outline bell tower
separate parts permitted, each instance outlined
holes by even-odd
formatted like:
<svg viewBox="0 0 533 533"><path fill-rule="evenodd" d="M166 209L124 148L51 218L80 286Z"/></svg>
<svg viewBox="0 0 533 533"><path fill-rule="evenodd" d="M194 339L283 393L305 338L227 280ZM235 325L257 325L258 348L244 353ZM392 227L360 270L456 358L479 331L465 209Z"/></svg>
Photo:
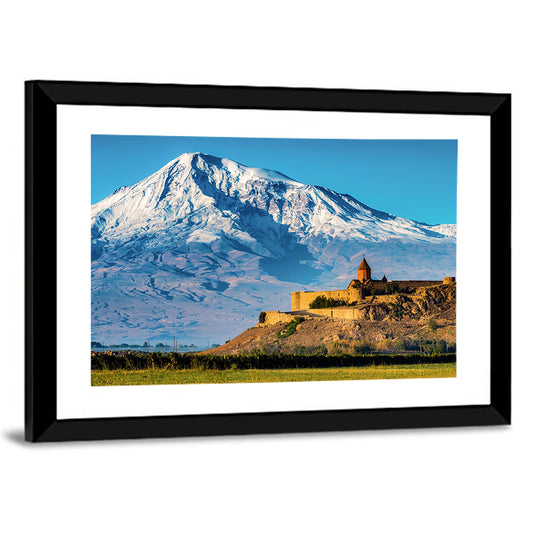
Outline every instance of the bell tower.
<svg viewBox="0 0 533 533"><path fill-rule="evenodd" d="M365 258L363 256L363 259L358 269L358 280L362 283L367 282L365 281L371 280L371 270Z"/></svg>

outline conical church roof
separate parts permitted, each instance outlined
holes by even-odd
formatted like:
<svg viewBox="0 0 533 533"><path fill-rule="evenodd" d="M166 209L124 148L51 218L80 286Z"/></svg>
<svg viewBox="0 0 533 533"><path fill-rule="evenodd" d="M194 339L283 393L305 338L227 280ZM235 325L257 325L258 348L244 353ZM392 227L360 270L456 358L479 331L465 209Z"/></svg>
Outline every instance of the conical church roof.
<svg viewBox="0 0 533 533"><path fill-rule="evenodd" d="M370 270L370 268L364 257L358 269L359 270Z"/></svg>

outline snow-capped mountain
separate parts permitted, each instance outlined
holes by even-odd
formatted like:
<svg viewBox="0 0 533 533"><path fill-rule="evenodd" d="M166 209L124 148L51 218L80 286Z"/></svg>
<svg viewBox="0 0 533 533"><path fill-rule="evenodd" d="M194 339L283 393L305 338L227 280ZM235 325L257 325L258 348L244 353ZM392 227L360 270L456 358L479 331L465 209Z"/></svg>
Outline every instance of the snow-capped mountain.
<svg viewBox="0 0 533 533"><path fill-rule="evenodd" d="M389 279L435 279L455 274L455 225L445 224L433 226L374 210L346 194L340 194L324 187L305 185L275 171L247 167L233 161L199 153L186 153L170 162L154 174L129 187L122 187L92 207L92 327L94 339L105 342L116 341L166 340L174 336L185 341L222 342L255 323L260 309L290 309L290 292L318 288L344 288L354 277L363 253L372 267L374 278L386 274Z"/></svg>

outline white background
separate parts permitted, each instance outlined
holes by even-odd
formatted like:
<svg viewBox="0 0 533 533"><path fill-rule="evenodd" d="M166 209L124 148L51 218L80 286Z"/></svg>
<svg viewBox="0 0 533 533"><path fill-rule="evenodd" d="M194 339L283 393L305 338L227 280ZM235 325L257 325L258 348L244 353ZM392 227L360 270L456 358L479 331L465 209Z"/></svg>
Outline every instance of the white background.
<svg viewBox="0 0 533 533"><path fill-rule="evenodd" d="M0 383L2 413L0 432L0 527L8 531L274 531L484 531L528 531L531 527L530 503L533 448L530 323L532 254L531 249L530 204L533 191L531 162L532 86L530 79L530 19L527 2L377 2L201 2L92 2L87 4L52 1L10 3L2 12L1 126L2 168L2 260L1 337L3 341L3 361ZM509 428L444 429L309 435L30 445L22 442L23 401L23 80L31 78L130 81L509 92L513 92L513 245L513 388L513 426Z"/></svg>

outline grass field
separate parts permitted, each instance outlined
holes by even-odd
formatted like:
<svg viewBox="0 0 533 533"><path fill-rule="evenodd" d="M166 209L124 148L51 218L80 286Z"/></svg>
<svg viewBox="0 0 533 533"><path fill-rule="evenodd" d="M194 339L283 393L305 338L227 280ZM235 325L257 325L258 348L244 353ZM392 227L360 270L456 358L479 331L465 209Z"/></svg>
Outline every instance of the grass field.
<svg viewBox="0 0 533 533"><path fill-rule="evenodd" d="M274 369L222 370L183 370L161 369L129 370L92 370L91 385L97 386L144 385L175 384L283 382L385 379L440 378L456 377L456 363L442 363L440 364L420 364L355 367L329 368Z"/></svg>

